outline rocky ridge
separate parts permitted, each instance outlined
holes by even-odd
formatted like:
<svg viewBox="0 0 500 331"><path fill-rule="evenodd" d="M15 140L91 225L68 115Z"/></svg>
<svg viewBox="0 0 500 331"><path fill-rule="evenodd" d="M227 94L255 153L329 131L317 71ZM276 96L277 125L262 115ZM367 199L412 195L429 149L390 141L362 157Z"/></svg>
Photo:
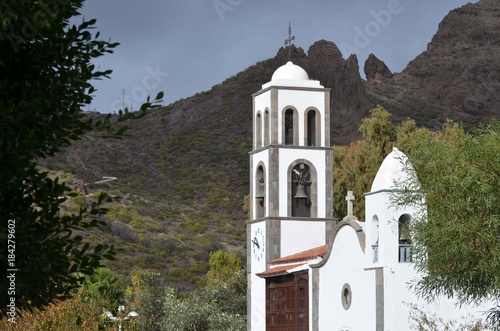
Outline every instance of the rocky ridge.
<svg viewBox="0 0 500 331"><path fill-rule="evenodd" d="M123 208L133 207L143 220L150 220L154 232L137 222L138 238L143 238L149 250L160 249L168 254L177 268L186 268L195 261L206 260L208 251L222 249L244 252L246 216L242 210L244 197L248 192L248 153L251 149L252 129L252 93L260 90L262 85L270 80L272 73L288 60L288 49L281 48L275 57L258 63L206 91L164 107L150 111L145 117L127 123L129 129L123 139L102 139L95 133L89 134L56 157L45 161L43 165L50 169L66 171L85 181L91 192L102 189L121 195ZM331 88L331 138L334 145L346 145L359 138L358 126L377 104L384 106L393 116L395 122L411 117L420 125L438 129L448 117L470 127L500 116L500 3L496 0L481 0L451 11L444 19L426 51L418 56L400 73L392 73L383 62L371 55L364 64L366 80L360 76L358 60L354 54L345 59L333 42L321 40L310 46L307 52L292 45L292 61L307 70L311 79L318 79L323 86ZM105 176L114 176L117 180L101 184L93 184ZM125 224L116 217L110 227L122 224L122 229L136 223ZM169 262L156 268L167 272L174 270Z"/></svg>

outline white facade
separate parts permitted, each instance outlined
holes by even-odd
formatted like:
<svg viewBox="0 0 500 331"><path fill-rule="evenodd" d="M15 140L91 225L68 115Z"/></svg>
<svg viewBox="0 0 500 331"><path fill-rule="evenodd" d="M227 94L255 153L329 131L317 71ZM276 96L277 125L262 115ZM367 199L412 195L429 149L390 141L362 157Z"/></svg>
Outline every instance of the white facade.
<svg viewBox="0 0 500 331"><path fill-rule="evenodd" d="M324 260L318 265L310 266L319 269L319 308L319 324L310 330L372 330L366 325L375 325L375 316L372 311L374 306L375 290L375 279L371 273L364 272L365 264L363 247L355 227L360 225L352 221L346 221L340 223L331 247L329 258Z"/></svg>
<svg viewBox="0 0 500 331"><path fill-rule="evenodd" d="M266 330L266 280L256 275L269 269L268 261L326 243L328 228L333 228L334 223L330 215L332 203L332 186L325 183L332 183L332 150L330 146L329 118L330 114L329 90L320 85L319 81L310 80L306 72L300 67L289 62L276 70L270 82L263 85L261 90L253 95L253 115L254 121L253 150L250 154L250 218L247 228L249 299L249 330ZM259 237L262 231L264 237Z"/></svg>
<svg viewBox="0 0 500 331"><path fill-rule="evenodd" d="M287 322L287 330L356 331L409 331L409 315L412 304L427 313L436 314L445 321L462 320L467 314L476 319L484 318L482 313L494 305L489 303L484 307L464 306L457 308L453 300L441 297L433 304L417 297L408 285L420 278L411 260L411 242L407 232L418 211L411 208L395 207L391 202L391 194L400 189L399 184L416 175L406 156L396 148L387 156L374 179L370 192L365 194L365 221L359 221L351 213L336 224L329 214L332 206L333 164L329 128L329 90L324 88L316 81L311 81L303 69L290 62L276 70L271 82L263 85L261 90L253 95L254 136L253 150L250 154L250 219L247 226L248 268L248 330L279 330L274 325ZM299 187L295 175L307 173L305 177L307 199L295 198ZM301 300L308 305L301 311ZM305 289L306 295L301 299L300 295Z"/></svg>

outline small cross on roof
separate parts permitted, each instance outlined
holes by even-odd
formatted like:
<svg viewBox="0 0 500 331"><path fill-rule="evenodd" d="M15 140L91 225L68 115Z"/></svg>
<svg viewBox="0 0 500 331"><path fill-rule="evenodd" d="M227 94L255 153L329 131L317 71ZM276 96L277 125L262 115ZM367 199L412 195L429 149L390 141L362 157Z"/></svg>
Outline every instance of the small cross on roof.
<svg viewBox="0 0 500 331"><path fill-rule="evenodd" d="M347 202L347 217L354 216L353 211L353 203L355 199L355 196L353 195L353 191L348 191L347 194L346 198L345 198Z"/></svg>

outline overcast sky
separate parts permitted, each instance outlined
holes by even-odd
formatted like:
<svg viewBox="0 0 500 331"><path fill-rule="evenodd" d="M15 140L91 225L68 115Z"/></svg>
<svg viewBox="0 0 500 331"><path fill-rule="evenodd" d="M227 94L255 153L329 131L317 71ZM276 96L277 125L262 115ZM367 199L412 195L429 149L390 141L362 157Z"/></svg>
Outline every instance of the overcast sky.
<svg viewBox="0 0 500 331"><path fill-rule="evenodd" d="M145 101L147 95L155 96L160 91L165 91L164 104L204 91L258 62L275 56L288 36L288 23L292 25L293 44L306 50L317 40L324 39L335 42L346 59L352 52L357 54L361 69L368 54L373 53L387 64L393 72L399 72L414 58L424 50L437 30L439 23L449 11L471 1L459 0L267 0L87 0L81 12L85 19L97 18L96 26L102 38L121 43L113 54L109 54L95 61L103 69L113 69L111 79L93 82L97 90L92 105L85 110L96 110L102 113L109 113L122 108L122 104L135 110Z"/></svg>

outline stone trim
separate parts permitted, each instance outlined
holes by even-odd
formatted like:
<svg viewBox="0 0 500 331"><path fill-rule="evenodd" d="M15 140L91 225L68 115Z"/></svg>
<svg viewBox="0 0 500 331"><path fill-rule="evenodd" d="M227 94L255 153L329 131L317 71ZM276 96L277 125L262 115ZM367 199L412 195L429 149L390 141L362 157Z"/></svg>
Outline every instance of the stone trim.
<svg viewBox="0 0 500 331"><path fill-rule="evenodd" d="M255 150L248 152L249 156L260 152L266 149L271 148L279 148L294 149L301 150L299 149L306 150L318 150L329 151L333 151L333 147L319 147L313 146L315 147L309 146L301 146L293 145L275 144L271 144Z"/></svg>
<svg viewBox="0 0 500 331"><path fill-rule="evenodd" d="M311 288L312 297L309 308L311 312L310 317L311 315L311 323L313 331L319 331L319 314L320 284L320 276L319 269L311 269L310 273L311 275L311 282L312 290Z"/></svg>
<svg viewBox="0 0 500 331"><path fill-rule="evenodd" d="M265 217L258 219L246 221L247 225L248 224L256 223L268 220L287 221L298 221L305 222L303 221L310 222L318 222L335 223L336 219L334 218L328 218L298 217L274 217L270 216L272 217Z"/></svg>
<svg viewBox="0 0 500 331"><path fill-rule="evenodd" d="M272 85L274 86L269 86L259 91L252 94L252 97L255 97L268 91L273 90L279 90L277 89L284 90L290 90L309 91L313 91L324 92L329 95L329 93L331 90L331 88L317 87L292 86L288 86Z"/></svg>

